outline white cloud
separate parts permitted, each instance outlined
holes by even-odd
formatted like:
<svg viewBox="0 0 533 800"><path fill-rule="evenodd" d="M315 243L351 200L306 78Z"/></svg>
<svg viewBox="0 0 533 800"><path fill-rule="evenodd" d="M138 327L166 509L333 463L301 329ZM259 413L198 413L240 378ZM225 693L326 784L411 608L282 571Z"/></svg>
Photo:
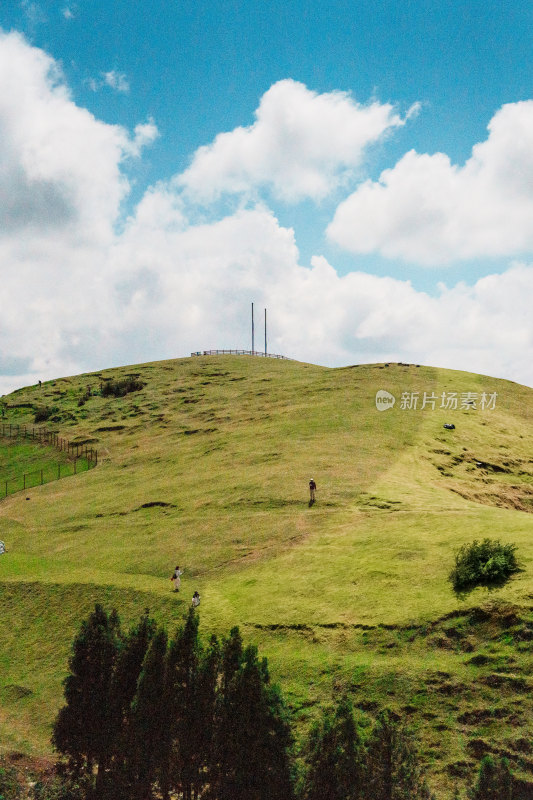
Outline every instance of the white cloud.
<svg viewBox="0 0 533 800"><path fill-rule="evenodd" d="M0 37L0 309L0 392L51 377L123 364L185 355L200 348L250 348L249 311L251 301L269 310L269 350L304 360L333 365L384 360L411 361L485 372L533 384L533 321L529 307L533 289L533 266L515 265L502 275L485 277L472 286L441 287L435 298L416 290L407 282L355 272L342 277L323 257L313 257L310 269L301 265L293 229L281 226L273 212L259 203L219 220L198 222L176 180L150 187L120 233L117 229L121 201L129 187L123 171L125 159L138 154L158 133L152 120L138 126L132 135L120 127L104 124L74 104L54 60L13 33ZM340 120L351 100L327 95L324 109L339 106ZM349 155L326 169L316 168L329 181ZM309 155L301 160L302 174L317 165ZM316 154L324 151L323 130L319 127ZM297 96L307 97L305 88L295 84ZM281 160L272 173L281 182ZM297 175L295 186L310 185ZM391 114L381 108L382 122Z"/></svg>
<svg viewBox="0 0 533 800"><path fill-rule="evenodd" d="M152 120L136 127L133 139L123 127L104 124L84 109L77 107L72 100L57 64L41 50L32 47L18 34L0 33L0 183L3 199L0 209L0 231L28 228L39 229L43 235L55 235L58 227L91 241L110 240L120 204L130 187L121 170L121 162L126 156L139 155L141 148L157 136L157 129Z"/></svg>
<svg viewBox="0 0 533 800"><path fill-rule="evenodd" d="M34 369L43 372L75 368L79 362L68 349L76 337L72 331L85 325L90 332L108 310L104 290L109 250L115 240L115 227L121 204L130 187L121 167L124 159L140 154L141 148L156 136L156 128L152 121L137 127L132 138L122 127L104 124L73 103L57 63L41 50L30 46L21 35L0 33L0 308L0 358L29 359Z"/></svg>
<svg viewBox="0 0 533 800"><path fill-rule="evenodd" d="M122 73L118 73L115 71L109 71L102 74L103 83L113 89L119 92L125 93L129 92L130 87L126 75Z"/></svg>
<svg viewBox="0 0 533 800"><path fill-rule="evenodd" d="M533 100L504 105L490 121L488 140L474 146L471 157L463 167L452 164L446 154L421 155L413 151L406 154L394 167L383 172L378 182L365 181L353 194L340 204L327 232L333 241L354 253L379 252L388 258L399 258L425 265L435 265L471 258L513 256L533 252Z"/></svg>
<svg viewBox="0 0 533 800"><path fill-rule="evenodd" d="M99 78L89 78L86 82L91 91L96 92L100 91L102 88L107 87L121 93L128 93L130 90L129 82L125 74L113 71L101 72Z"/></svg>
<svg viewBox="0 0 533 800"><path fill-rule="evenodd" d="M135 156L140 156L142 150L147 146L154 142L159 136L159 131L153 119L150 117L146 123L137 124L134 129L134 136L130 153Z"/></svg>
<svg viewBox="0 0 533 800"><path fill-rule="evenodd" d="M281 227L272 212L260 206L209 224L191 225L168 187L160 186L144 198L135 217L131 219L112 256L118 324L112 333L116 347L124 351L125 342L133 337L146 358L163 358L209 348L250 348L249 315L250 300L269 309L269 350L307 361L333 365L378 361L408 361L502 376L533 385L533 369L530 356L533 345L533 324L529 300L533 291L533 266L514 264L505 274L487 276L472 286L461 283L451 289L441 285L435 298L413 288L410 282L356 272L341 277L323 257L314 257L310 269L300 265L293 230ZM153 341L146 341L146 332L152 332Z"/></svg>
<svg viewBox="0 0 533 800"><path fill-rule="evenodd" d="M400 126L405 122L390 104L381 104L376 101L364 106L357 103L346 93L338 92L319 94L292 80L282 80L272 86L263 96L255 113L256 121L250 127L239 127L230 132L219 134L211 145L201 147L195 154L191 164L178 181L196 200L210 202L224 193L248 192L258 187L268 187L276 197L294 203L305 198L321 199L337 187L360 163L365 149L392 128Z"/></svg>
<svg viewBox="0 0 533 800"><path fill-rule="evenodd" d="M21 0L20 5L30 25L33 27L47 22L47 18L45 13L42 9L40 5L34 2L30 2L30 0Z"/></svg>
<svg viewBox="0 0 533 800"><path fill-rule="evenodd" d="M0 210L0 230L7 231L32 227L51 233L62 225L90 237L109 236L111 223L128 186L119 170L119 163L130 140L123 129L102 124L86 111L75 106L63 82L57 64L42 51L31 47L18 34L0 34L0 182L3 198Z"/></svg>
<svg viewBox="0 0 533 800"><path fill-rule="evenodd" d="M335 365L381 361L408 361L498 375L533 385L532 349L533 329L529 300L533 291L533 266L515 265L502 275L487 276L472 286L461 284L450 289L442 286L436 298L415 290L408 282L356 272L341 277L323 257L315 257L310 268L301 267L293 231L280 226L273 213L262 207L242 211L210 224L190 225L168 187L154 188L145 198L108 255L105 265L97 265L91 282L86 278L80 286L73 278L59 293L43 279L25 300L23 322L13 299L17 287L0 285L0 303L11 311L1 321L0 339L10 342L9 354L25 366L24 377L6 376L0 384L4 389L43 378L109 366L185 355L200 348L250 348L249 311L252 300L258 309L269 308L269 351L316 363ZM22 323L27 337L19 338ZM22 360L31 360L31 370Z"/></svg>

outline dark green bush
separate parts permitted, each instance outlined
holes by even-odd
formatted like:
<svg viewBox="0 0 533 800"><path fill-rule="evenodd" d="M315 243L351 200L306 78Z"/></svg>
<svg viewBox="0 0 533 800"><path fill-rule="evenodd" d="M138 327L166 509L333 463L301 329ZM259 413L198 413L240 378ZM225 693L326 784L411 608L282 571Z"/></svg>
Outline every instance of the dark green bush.
<svg viewBox="0 0 533 800"><path fill-rule="evenodd" d="M516 546L512 544L502 544L497 540L486 538L481 542L476 540L469 545L464 545L455 553L455 566L450 573L449 578L455 591L463 591L478 586L491 586L501 584L520 569L516 557Z"/></svg>
<svg viewBox="0 0 533 800"><path fill-rule="evenodd" d="M114 396L115 397L122 397L131 392L138 391L144 388L144 384L140 381L133 377L130 377L114 381L113 380L105 381L101 387L101 395L104 397Z"/></svg>
<svg viewBox="0 0 533 800"><path fill-rule="evenodd" d="M29 796L33 800L84 800L89 794L87 787L68 778L69 776L55 775L53 776L44 776L42 780L36 781Z"/></svg>
<svg viewBox="0 0 533 800"><path fill-rule="evenodd" d="M35 410L34 422L37 423L47 421L57 409L53 409L48 407L40 407Z"/></svg>

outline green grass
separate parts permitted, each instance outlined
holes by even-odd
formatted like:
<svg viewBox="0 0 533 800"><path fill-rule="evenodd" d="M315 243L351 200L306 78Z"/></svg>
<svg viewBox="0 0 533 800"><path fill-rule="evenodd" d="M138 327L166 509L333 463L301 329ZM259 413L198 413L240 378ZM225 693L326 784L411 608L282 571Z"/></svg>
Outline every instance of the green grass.
<svg viewBox="0 0 533 800"><path fill-rule="evenodd" d="M0 497L6 497L11 494L38 486L86 471L92 466L85 457L73 458L69 454L50 445L41 445L32 440L21 438L0 437Z"/></svg>
<svg viewBox="0 0 533 800"><path fill-rule="evenodd" d="M117 607L127 623L148 606L171 627L182 617L195 589L200 590L203 632L225 633L234 624L268 656L273 676L281 682L302 736L318 709L345 689L351 693L363 722L385 704L405 715L420 734L433 785L448 793L455 778L475 769L479 739L509 755L522 775L533 769L533 760L519 742L531 736L531 708L523 682L531 672L530 636L533 590L533 527L532 390L507 382L466 373L403 365L371 365L332 370L302 363L240 357L201 357L116 369L23 389L6 398L8 422L31 423L33 407L52 405L59 410L49 427L72 441L89 442L99 451L99 468L0 501L0 525L9 553L0 560L0 590L9 610L0 620L2 747L42 754L49 752L49 727L58 707L70 642L78 624L97 599ZM494 593L479 588L458 599L447 580L457 547L487 536L515 544L523 571ZM499 392L495 410L401 410L400 397L402 392ZM138 377L146 387L121 398L95 396L101 377L119 379ZM374 402L377 389L386 389L398 397L394 409L378 413ZM180 599L170 594L170 573L177 562L184 570ZM316 506L307 507L309 477L318 483ZM90 384L93 393L82 407L77 403ZM490 608L478 618L470 609ZM442 427L450 420L457 426L452 432Z"/></svg>

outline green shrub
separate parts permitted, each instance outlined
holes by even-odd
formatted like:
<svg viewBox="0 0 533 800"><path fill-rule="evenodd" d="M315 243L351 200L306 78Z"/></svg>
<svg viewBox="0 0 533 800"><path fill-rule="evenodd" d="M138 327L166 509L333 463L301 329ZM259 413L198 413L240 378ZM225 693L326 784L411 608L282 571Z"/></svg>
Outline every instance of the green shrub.
<svg viewBox="0 0 533 800"><path fill-rule="evenodd" d="M36 781L29 796L33 800L82 800L89 795L88 787L82 783L78 783L72 780L68 776L58 775L51 776L53 777L44 776L42 780Z"/></svg>
<svg viewBox="0 0 533 800"><path fill-rule="evenodd" d="M469 545L464 545L455 553L455 565L450 574L449 578L455 591L460 591L470 589L476 586L489 586L498 585L504 582L514 573L520 570L515 553L517 547L513 544L502 544L497 540L491 540L486 538L481 542L475 541Z"/></svg>
<svg viewBox="0 0 533 800"><path fill-rule="evenodd" d="M35 410L34 422L37 423L47 421L51 416L58 409L53 409L49 407L40 407Z"/></svg>
<svg viewBox="0 0 533 800"><path fill-rule="evenodd" d="M133 377L130 377L115 381L111 380L104 382L101 387L101 396L106 397L113 396L118 397L122 397L131 392L138 391L144 388L145 384Z"/></svg>

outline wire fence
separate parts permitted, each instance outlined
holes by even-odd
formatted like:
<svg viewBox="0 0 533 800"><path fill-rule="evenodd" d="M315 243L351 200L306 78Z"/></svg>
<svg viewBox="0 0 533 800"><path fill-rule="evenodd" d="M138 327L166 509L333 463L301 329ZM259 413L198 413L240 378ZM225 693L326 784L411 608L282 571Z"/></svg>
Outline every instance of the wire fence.
<svg viewBox="0 0 533 800"><path fill-rule="evenodd" d="M278 359L291 360L289 357L277 354L272 354L261 351L253 350L219 349L215 349L213 350L196 351L191 353L191 357L197 356L230 354L255 356Z"/></svg>
<svg viewBox="0 0 533 800"><path fill-rule="evenodd" d="M0 423L0 437L5 438L29 440L44 446L54 447L67 454L68 460L64 462L52 462L40 468L3 479L0 488L5 497L16 492L89 470L98 465L98 450L89 447L88 443L72 442L61 436L44 428L8 423Z"/></svg>

